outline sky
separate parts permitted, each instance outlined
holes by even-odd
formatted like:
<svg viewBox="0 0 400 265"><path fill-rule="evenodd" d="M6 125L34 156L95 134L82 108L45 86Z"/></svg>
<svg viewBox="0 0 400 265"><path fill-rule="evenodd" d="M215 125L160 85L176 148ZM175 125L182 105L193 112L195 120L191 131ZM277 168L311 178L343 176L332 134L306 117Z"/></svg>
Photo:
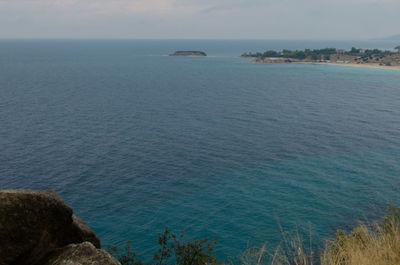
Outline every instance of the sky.
<svg viewBox="0 0 400 265"><path fill-rule="evenodd" d="M363 39L383 37L400 34L400 0L0 0L0 38L48 38L111 39L299 39Z"/></svg>

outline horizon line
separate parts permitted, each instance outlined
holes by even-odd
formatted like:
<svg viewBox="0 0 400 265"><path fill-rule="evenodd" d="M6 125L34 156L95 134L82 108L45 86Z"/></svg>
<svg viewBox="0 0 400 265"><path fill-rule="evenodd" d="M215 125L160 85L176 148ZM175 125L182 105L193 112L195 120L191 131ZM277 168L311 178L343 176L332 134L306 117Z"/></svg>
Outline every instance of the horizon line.
<svg viewBox="0 0 400 265"><path fill-rule="evenodd" d="M332 39L300 38L128 38L130 37L125 38L115 37L117 38L112 37L108 38L104 37L98 38L92 38L70 37L32 37L34 38L28 37L0 37L0 41L9 40L101 40L106 41L111 40L109 41L116 40L127 40L125 41L134 40L161 40L166 41L170 40L172 41L176 40L183 41L190 41L192 40L197 41L208 40L225 41L223 40L232 41L400 41L400 39L374 38L359 38L351 39L345 38L341 39L335 38L337 39Z"/></svg>

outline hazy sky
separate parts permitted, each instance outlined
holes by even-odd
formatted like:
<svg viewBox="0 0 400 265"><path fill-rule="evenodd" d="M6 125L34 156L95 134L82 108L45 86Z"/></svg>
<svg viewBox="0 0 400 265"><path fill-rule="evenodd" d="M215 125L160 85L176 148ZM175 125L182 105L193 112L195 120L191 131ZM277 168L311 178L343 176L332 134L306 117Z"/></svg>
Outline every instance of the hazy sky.
<svg viewBox="0 0 400 265"><path fill-rule="evenodd" d="M0 38L212 38L255 39L348 39L371 38L400 34L400 0L0 0Z"/></svg>

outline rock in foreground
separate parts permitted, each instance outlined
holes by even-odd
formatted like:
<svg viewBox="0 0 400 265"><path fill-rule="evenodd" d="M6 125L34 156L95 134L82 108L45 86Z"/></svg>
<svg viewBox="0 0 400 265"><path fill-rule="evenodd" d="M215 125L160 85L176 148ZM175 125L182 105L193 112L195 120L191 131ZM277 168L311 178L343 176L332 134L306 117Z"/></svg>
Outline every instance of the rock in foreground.
<svg viewBox="0 0 400 265"><path fill-rule="evenodd" d="M80 244L71 244L66 247L59 249L55 251L48 257L43 265L104 265L120 265L120 263L113 258L110 254L105 251L101 249L97 249L89 242L85 242Z"/></svg>
<svg viewBox="0 0 400 265"><path fill-rule="evenodd" d="M55 191L8 190L0 190L0 265L10 265L14 264L29 265L44 264L48 255L71 244L77 244L88 241L97 248L100 248L100 241L96 234L80 219L73 215L73 211L62 199ZM93 254L93 251L87 254Z"/></svg>

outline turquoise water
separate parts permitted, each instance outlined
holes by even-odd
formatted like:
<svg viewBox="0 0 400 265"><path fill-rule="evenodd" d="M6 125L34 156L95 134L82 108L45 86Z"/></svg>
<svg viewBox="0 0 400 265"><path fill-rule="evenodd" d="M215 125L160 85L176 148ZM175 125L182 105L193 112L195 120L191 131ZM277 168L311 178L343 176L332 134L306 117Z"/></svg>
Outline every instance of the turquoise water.
<svg viewBox="0 0 400 265"><path fill-rule="evenodd" d="M297 228L306 235L311 231L317 247L326 236L332 236L337 228L348 228L355 224L357 218L377 218L387 203L399 204L400 170L400 71L316 65L276 65L256 64L237 56L244 52L283 48L366 47L390 48L396 45L392 42L253 41L19 41L0 41L0 188L55 189L98 234L104 245L123 245L125 241L132 240L134 248L143 259L150 259L156 244L156 237L166 225L176 231L185 228L188 237L218 237L217 255L222 259L232 259L249 245L267 243L272 248L282 238L278 223L290 232ZM211 56L206 58L168 57L174 50L203 50Z"/></svg>

